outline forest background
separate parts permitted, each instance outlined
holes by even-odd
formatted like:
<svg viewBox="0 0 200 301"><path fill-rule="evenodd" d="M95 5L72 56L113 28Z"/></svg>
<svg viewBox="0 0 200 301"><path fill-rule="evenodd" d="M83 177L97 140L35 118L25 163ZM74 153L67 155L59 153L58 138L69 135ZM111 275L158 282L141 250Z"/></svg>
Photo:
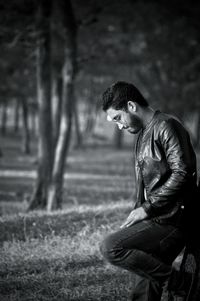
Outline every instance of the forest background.
<svg viewBox="0 0 200 301"><path fill-rule="evenodd" d="M134 168L133 150L135 137L122 131L106 122L106 117L99 107L99 101L104 90L115 81L122 80L134 83L141 91L153 107L174 115L180 118L190 133L199 164L200 130L199 72L200 68L200 24L199 20L200 4L196 1L164 0L156 1L134 0L116 1L25 0L0 1L0 31L1 47L0 68L1 72L0 93L0 238L1 245L0 254L0 300L125 300L134 284L134 276L128 273L114 268L104 262L99 250L99 243L108 232L118 229L130 211L134 200Z"/></svg>

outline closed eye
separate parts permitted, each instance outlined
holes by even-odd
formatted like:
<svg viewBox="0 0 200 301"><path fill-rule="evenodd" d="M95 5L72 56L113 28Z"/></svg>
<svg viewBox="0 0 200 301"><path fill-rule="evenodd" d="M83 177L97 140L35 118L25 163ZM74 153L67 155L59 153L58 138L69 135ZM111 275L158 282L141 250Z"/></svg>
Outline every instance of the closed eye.
<svg viewBox="0 0 200 301"><path fill-rule="evenodd" d="M118 115L114 117L113 120L113 121L117 122L121 120L121 117L122 116Z"/></svg>

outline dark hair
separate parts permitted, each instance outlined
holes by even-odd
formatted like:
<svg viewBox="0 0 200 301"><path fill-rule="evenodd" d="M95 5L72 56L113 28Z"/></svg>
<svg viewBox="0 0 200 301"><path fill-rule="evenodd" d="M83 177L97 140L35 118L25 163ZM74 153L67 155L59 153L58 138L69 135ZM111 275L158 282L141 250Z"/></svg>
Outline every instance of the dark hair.
<svg viewBox="0 0 200 301"><path fill-rule="evenodd" d="M105 112L106 111L111 107L114 109L119 110L127 110L127 105L128 101L132 101L137 103L141 106L146 107L149 105L148 103L139 91L133 84L121 81L118 81L112 85L103 93L102 100L102 108Z"/></svg>

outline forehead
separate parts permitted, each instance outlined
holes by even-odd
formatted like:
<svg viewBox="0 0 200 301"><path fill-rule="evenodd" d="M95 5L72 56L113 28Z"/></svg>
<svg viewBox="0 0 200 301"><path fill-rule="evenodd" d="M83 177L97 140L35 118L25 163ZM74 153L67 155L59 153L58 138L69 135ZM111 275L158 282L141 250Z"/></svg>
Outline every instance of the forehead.
<svg viewBox="0 0 200 301"><path fill-rule="evenodd" d="M120 110L116 110L112 108L109 108L107 111L107 115L112 119L118 115L121 115L122 111Z"/></svg>

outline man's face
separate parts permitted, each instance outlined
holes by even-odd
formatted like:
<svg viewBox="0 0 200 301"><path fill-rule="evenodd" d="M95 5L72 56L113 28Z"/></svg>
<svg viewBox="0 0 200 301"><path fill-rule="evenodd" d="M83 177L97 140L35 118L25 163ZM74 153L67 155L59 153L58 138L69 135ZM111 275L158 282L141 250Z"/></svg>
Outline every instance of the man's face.
<svg viewBox="0 0 200 301"><path fill-rule="evenodd" d="M141 120L137 114L138 113L135 113L127 111L127 112L123 110L116 110L112 108L109 108L107 111L107 120L115 122L118 126L121 131L121 129L125 129L129 132L133 134L137 134L142 127L142 123Z"/></svg>

